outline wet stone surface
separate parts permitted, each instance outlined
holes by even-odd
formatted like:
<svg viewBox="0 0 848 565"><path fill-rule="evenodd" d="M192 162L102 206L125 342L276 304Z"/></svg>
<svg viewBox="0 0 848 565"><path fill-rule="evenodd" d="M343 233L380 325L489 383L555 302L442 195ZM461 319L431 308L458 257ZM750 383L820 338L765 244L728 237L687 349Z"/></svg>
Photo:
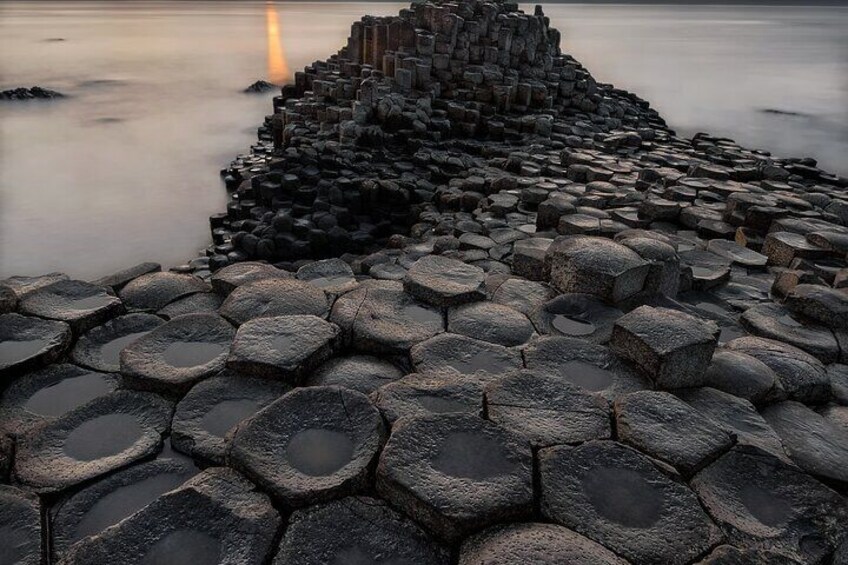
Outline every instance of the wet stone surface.
<svg viewBox="0 0 848 565"><path fill-rule="evenodd" d="M156 312L177 299L199 292L208 292L210 289L209 285L200 279L191 275L168 272L161 272L147 274L132 280L123 287L119 293L121 300L128 311L135 311Z"/></svg>
<svg viewBox="0 0 848 565"><path fill-rule="evenodd" d="M101 372L118 372L120 368L120 354L122 350L165 322L160 317L148 314L137 313L117 317L100 326L94 328L79 338L71 353L71 357L75 363Z"/></svg>
<svg viewBox="0 0 848 565"><path fill-rule="evenodd" d="M83 281L62 280L30 293L21 300L19 307L21 313L68 323L76 334L82 333L123 312L123 305L119 299L104 288Z"/></svg>
<svg viewBox="0 0 848 565"><path fill-rule="evenodd" d="M371 394L371 398L390 425L402 417L432 414L463 413L479 415L483 412L483 382L472 377L458 375L451 373L414 373L381 387Z"/></svg>
<svg viewBox="0 0 848 565"><path fill-rule="evenodd" d="M42 366L57 360L70 346L72 338L70 327L64 322L52 321L12 313L0 315L0 375L4 380L22 374L28 370Z"/></svg>
<svg viewBox="0 0 848 565"><path fill-rule="evenodd" d="M428 256L417 261L411 267L404 280L404 289L413 296L424 302L441 307L453 306L481 299L485 296L483 292L484 272L481 268L467 264L457 260L438 256Z"/></svg>
<svg viewBox="0 0 848 565"><path fill-rule="evenodd" d="M611 307L595 297L585 294L563 294L545 303L534 311L532 315L533 321L540 333L550 335L559 335L589 341L593 343L606 343L612 335L613 323L624 314L617 308Z"/></svg>
<svg viewBox="0 0 848 565"><path fill-rule="evenodd" d="M0 562L19 565L40 565L42 561L42 540L41 507L38 497L25 491L9 485L0 485Z"/></svg>
<svg viewBox="0 0 848 565"><path fill-rule="evenodd" d="M385 385L403 377L404 373L395 365L377 357L365 355L352 355L344 357L336 357L326 362L308 376L305 385L310 386L339 386L367 394L372 392Z"/></svg>
<svg viewBox="0 0 848 565"><path fill-rule="evenodd" d="M273 278L249 283L238 287L229 295L220 308L220 314L234 324L239 325L256 318L295 315L311 315L325 318L330 308L324 291L315 286L296 280Z"/></svg>
<svg viewBox="0 0 848 565"><path fill-rule="evenodd" d="M508 347L520 345L527 342L534 333L534 327L525 315L511 308L489 302L479 302L452 308L448 311L447 322L448 331L476 339Z"/></svg>
<svg viewBox="0 0 848 565"><path fill-rule="evenodd" d="M210 281L213 289L222 296L226 296L240 286L261 280L270 279L293 279L293 274L274 267L266 263L246 261L227 266L215 272Z"/></svg>
<svg viewBox="0 0 848 565"><path fill-rule="evenodd" d="M483 372L493 376L516 371L522 368L522 359L518 350L446 332L414 346L409 354L417 372L448 371L464 374Z"/></svg>

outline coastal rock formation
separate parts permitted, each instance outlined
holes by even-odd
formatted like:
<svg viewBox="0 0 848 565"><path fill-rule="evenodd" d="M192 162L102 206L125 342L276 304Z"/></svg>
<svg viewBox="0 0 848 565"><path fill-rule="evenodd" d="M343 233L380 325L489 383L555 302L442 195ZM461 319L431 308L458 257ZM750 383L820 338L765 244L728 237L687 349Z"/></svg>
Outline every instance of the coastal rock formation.
<svg viewBox="0 0 848 565"><path fill-rule="evenodd" d="M167 273L147 262L85 284L57 273L0 280L0 562L10 546L22 562L93 563L539 563L840 563L848 550L848 378L845 298L848 287L848 180L820 170L813 159L781 159L712 135L681 138L641 98L594 80L585 68L560 50L560 37L539 9L528 15L507 1L439 1L415 4L395 17L363 17L340 53L309 66L282 89L252 151L223 172L232 197L226 211L211 218L212 242L205 255Z"/></svg>
<svg viewBox="0 0 848 565"><path fill-rule="evenodd" d="M31 100L46 100L59 98L63 98L66 96L59 92L37 86L29 88L23 87L0 91L0 100L14 100L18 101Z"/></svg>

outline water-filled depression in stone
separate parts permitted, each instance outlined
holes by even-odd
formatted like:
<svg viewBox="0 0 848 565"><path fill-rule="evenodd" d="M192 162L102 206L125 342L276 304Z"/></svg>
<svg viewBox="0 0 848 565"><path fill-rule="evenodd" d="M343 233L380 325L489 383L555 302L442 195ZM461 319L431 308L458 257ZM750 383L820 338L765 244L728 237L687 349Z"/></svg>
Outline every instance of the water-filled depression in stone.
<svg viewBox="0 0 848 565"><path fill-rule="evenodd" d="M130 447L144 434L142 429L134 416L127 414L107 414L86 421L69 433L65 441L63 448L66 455L80 461L90 461L118 454Z"/></svg>
<svg viewBox="0 0 848 565"><path fill-rule="evenodd" d="M115 339L104 344L100 348L100 356L104 363L111 365L118 365L120 361L120 352L126 347L149 332L137 332Z"/></svg>
<svg viewBox="0 0 848 565"><path fill-rule="evenodd" d="M109 392L111 388L110 382L99 373L89 373L76 377L64 379L52 385L38 390L26 401L24 408L29 412L43 416L58 417L91 400Z"/></svg>
<svg viewBox="0 0 848 565"><path fill-rule="evenodd" d="M226 351L227 347L221 344L206 342L177 342L171 344L163 351L162 356L165 361L171 366L179 368L191 367L203 365L211 361Z"/></svg>
<svg viewBox="0 0 848 565"><path fill-rule="evenodd" d="M610 371L582 361L574 361L565 362L561 368L560 372L566 380L587 390L594 391L599 391L607 388L614 382L614 375Z"/></svg>
<svg viewBox="0 0 848 565"><path fill-rule="evenodd" d="M590 335L597 329L593 323L573 318L563 314L557 314L552 319L551 324L557 331L565 335L574 336L579 336Z"/></svg>
<svg viewBox="0 0 848 565"><path fill-rule="evenodd" d="M201 427L212 435L219 437L225 436L230 429L242 420L252 415L257 411L259 406L256 401L248 399L233 399L223 401L217 404L203 416L201 423Z"/></svg>
<svg viewBox="0 0 848 565"><path fill-rule="evenodd" d="M620 468L594 468L585 473L582 479L583 491L595 510L607 520L632 528L649 528L662 516L663 504L660 493L636 471Z"/></svg>
<svg viewBox="0 0 848 565"><path fill-rule="evenodd" d="M479 434L464 432L457 432L450 435L443 441L433 462L433 468L449 476L482 480L511 473L517 465L508 459L507 453L503 446L495 440Z"/></svg>
<svg viewBox="0 0 848 565"><path fill-rule="evenodd" d="M169 534L161 539L152 546L142 560L142 565L217 565L220 561L220 542L216 539L205 533L193 530L180 530Z"/></svg>
<svg viewBox="0 0 848 565"><path fill-rule="evenodd" d="M335 430L317 429L309 429L300 432L291 438L286 449L286 458L293 467L304 474L312 476L327 476L337 471L350 462L354 451L354 443L346 434Z"/></svg>
<svg viewBox="0 0 848 565"><path fill-rule="evenodd" d="M774 493L766 490L755 485L746 485L740 489L739 496L742 503L749 512L759 521L763 524L770 527L775 527L783 525L792 517L794 513L791 505L784 500L780 498Z"/></svg>
<svg viewBox="0 0 848 565"><path fill-rule="evenodd" d="M48 345L48 341L41 339L23 340L17 341L13 340L5 341L0 341L0 364L5 365L9 365L26 359L34 355Z"/></svg>

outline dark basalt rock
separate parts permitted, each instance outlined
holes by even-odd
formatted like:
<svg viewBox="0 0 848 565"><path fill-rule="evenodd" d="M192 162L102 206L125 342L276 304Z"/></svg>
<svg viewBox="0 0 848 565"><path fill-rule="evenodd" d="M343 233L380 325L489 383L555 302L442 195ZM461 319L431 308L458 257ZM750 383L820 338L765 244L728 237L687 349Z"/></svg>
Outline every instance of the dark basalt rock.
<svg viewBox="0 0 848 565"><path fill-rule="evenodd" d="M816 321L830 328L843 330L848 329L848 295L843 291L819 285L801 284L795 287L786 298L785 303L786 308L797 314Z"/></svg>
<svg viewBox="0 0 848 565"><path fill-rule="evenodd" d="M765 550L753 549L740 549L730 545L721 545L714 549L707 557L700 561L695 565L732 565L766 563L773 565L797 565L801 562L781 554Z"/></svg>
<svg viewBox="0 0 848 565"><path fill-rule="evenodd" d="M251 320L240 326L233 342L227 364L229 368L242 373L265 377L284 379L294 383L301 380L303 376L331 357L338 345L340 333L338 326L315 316L305 315L293 315L291 316L263 317Z"/></svg>
<svg viewBox="0 0 848 565"><path fill-rule="evenodd" d="M532 509L533 493L531 473L532 459L529 445L492 423L471 415L444 414L405 418L396 422L389 441L383 451L377 470L377 490L390 503L446 541L453 542L477 530L499 522L520 519L529 515Z"/></svg>
<svg viewBox="0 0 848 565"><path fill-rule="evenodd" d="M848 431L833 423L799 402L785 401L768 407L761 414L780 437L787 454L799 466L807 472L824 480L848 486Z"/></svg>
<svg viewBox="0 0 848 565"><path fill-rule="evenodd" d="M539 465L541 478L542 514L555 522L570 528L635 563L686 564L706 551L720 539L717 529L701 507L695 494L686 487L663 474L650 459L618 443L592 441L577 447L560 446L543 449L539 453Z"/></svg>
<svg viewBox="0 0 848 565"><path fill-rule="evenodd" d="M20 438L17 444L14 473L19 481L35 491L46 493L60 491L124 466L156 453L170 424L172 405L155 394L120 391L99 397L65 414L41 427L34 428Z"/></svg>
<svg viewBox="0 0 848 565"><path fill-rule="evenodd" d="M50 100L54 99L65 98L65 94L38 86L34 86L30 88L22 87L0 91L0 100L13 101L40 100Z"/></svg>
<svg viewBox="0 0 848 565"><path fill-rule="evenodd" d="M444 320L441 311L431 306L419 302L404 292L401 284L394 281L369 281L361 285L358 289L343 295L334 304L330 320L342 328L345 338L355 349L365 352L399 354L406 354L412 346L444 331Z"/></svg>
<svg viewBox="0 0 848 565"><path fill-rule="evenodd" d="M715 254L730 260L735 264L752 268L763 268L767 265L768 258L764 255L740 245L735 242L723 239L712 239L707 245L707 250Z"/></svg>
<svg viewBox="0 0 848 565"><path fill-rule="evenodd" d="M848 365L832 364L826 368L827 373L830 383L830 387L835 401L843 405L848 405Z"/></svg>
<svg viewBox="0 0 848 565"><path fill-rule="evenodd" d="M568 443L575 443L596 439L607 439L611 435L609 403L600 396L589 393L562 378L529 371L523 371L518 374L504 377L487 384L485 389L487 418L526 440L535 448Z"/></svg>
<svg viewBox="0 0 848 565"><path fill-rule="evenodd" d="M650 263L650 268L643 289L643 294L647 297L661 295L673 298L677 295L680 285L680 259L674 247L669 243L664 242L652 237L633 236L617 239L620 243L638 253L641 258Z"/></svg>
<svg viewBox="0 0 848 565"><path fill-rule="evenodd" d="M358 283L350 266L340 259L326 259L311 263L300 268L296 275L297 279L307 282L332 294L342 294L358 287Z"/></svg>
<svg viewBox="0 0 848 565"><path fill-rule="evenodd" d="M308 376L305 385L310 386L339 386L360 392L364 394L369 394L386 384L393 382L404 376L403 372L393 364L376 357L364 355L354 355L346 357L338 357L331 359L322 365Z"/></svg>
<svg viewBox="0 0 848 565"><path fill-rule="evenodd" d="M654 380L659 388L680 388L703 385L706 371L717 343L718 331L716 324L675 310L642 306L630 312L616 321L610 343L613 352L632 361Z"/></svg>
<svg viewBox="0 0 848 565"><path fill-rule="evenodd" d="M519 311L529 317L543 304L554 297L556 293L546 285L542 283L515 278L509 278L492 285L490 291L493 303L505 305ZM489 280L486 285L489 286Z"/></svg>
<svg viewBox="0 0 848 565"><path fill-rule="evenodd" d="M780 398L783 394L782 387L775 374L770 367L755 357L739 351L726 350L722 348L715 352L707 369L704 381L704 386L711 387L747 400L755 404L762 404L770 398Z"/></svg>
<svg viewBox="0 0 848 565"><path fill-rule="evenodd" d="M122 350L164 323L162 319L151 314L136 313L117 317L103 324L92 329L80 337L71 353L72 360L78 364L102 372L118 372L120 368L120 354Z"/></svg>
<svg viewBox="0 0 848 565"><path fill-rule="evenodd" d="M413 522L394 511L382 500L366 497L349 497L341 500L294 511L273 564L280 565L295 563L302 565L322 565L330 563L342 563L350 565L365 565L381 563L408 563L418 565L446 565L450 562L448 553L445 548L435 542Z"/></svg>
<svg viewBox="0 0 848 565"><path fill-rule="evenodd" d="M170 459L158 459L135 465L117 472L75 493L62 501L53 509L51 526L53 554L56 559L60 558L70 546L83 539L96 535L145 507L161 495L178 487L197 473L197 468L186 462Z"/></svg>
<svg viewBox="0 0 848 565"><path fill-rule="evenodd" d="M0 377L6 378L19 375L57 360L71 344L72 334L70 327L64 322L52 321L12 313L0 315Z"/></svg>
<svg viewBox="0 0 848 565"><path fill-rule="evenodd" d="M261 317L301 315L310 315L325 318L329 310L328 300L324 291L312 285L292 279L272 278L243 284L231 292L220 308L220 314L236 325Z"/></svg>
<svg viewBox="0 0 848 565"><path fill-rule="evenodd" d="M656 391L640 391L618 398L614 405L617 435L618 439L657 459L667 462L685 476L690 476L732 447L736 438L693 408L669 393Z"/></svg>
<svg viewBox="0 0 848 565"><path fill-rule="evenodd" d="M56 272L38 276L14 276L0 281L0 284L11 288L19 300L23 298L30 293L60 281L69 280L68 276L62 273L54 273Z"/></svg>
<svg viewBox="0 0 848 565"><path fill-rule="evenodd" d="M158 311L157 315L168 320L181 316L189 314L204 313L212 313L217 312L224 300L218 295L210 292L202 292L193 294L176 300L170 303Z"/></svg>
<svg viewBox="0 0 848 565"><path fill-rule="evenodd" d="M20 435L32 428L56 419L92 400L116 390L120 380L114 375L99 373L68 364L50 365L36 372L24 375L13 381L3 393L0 402L0 432L14 436Z"/></svg>
<svg viewBox="0 0 848 565"><path fill-rule="evenodd" d="M187 391L196 382L217 373L224 368L236 330L226 320L215 314L190 314L173 319L127 346L120 354L120 364L125 383L131 388L172 393L181 393Z"/></svg>
<svg viewBox="0 0 848 565"><path fill-rule="evenodd" d="M540 333L550 335L560 335L571 338L577 338L594 343L605 343L610 339L614 322L624 314L619 309L608 305L591 295L585 294L569 294L560 295L536 309L532 315L532 320Z"/></svg>
<svg viewBox="0 0 848 565"><path fill-rule="evenodd" d="M780 305L771 303L757 306L746 310L740 320L745 328L751 333L757 336L785 342L804 351L816 357L824 363L834 362L840 360L840 348L834 335L828 328L804 322L795 318L787 309Z"/></svg>
<svg viewBox="0 0 848 565"><path fill-rule="evenodd" d="M145 262L100 278L90 282L95 285L110 288L116 293L127 284L137 278L144 275L161 271L161 264L150 262Z"/></svg>
<svg viewBox="0 0 848 565"><path fill-rule="evenodd" d="M39 565L43 564L42 553L42 538L41 505L38 497L32 494L12 486L0 485L0 562L18 565Z"/></svg>
<svg viewBox="0 0 848 565"><path fill-rule="evenodd" d="M155 272L138 277L129 282L120 290L119 295L125 307L130 311L157 312L173 301L191 294L210 291L209 284L191 275L168 272Z"/></svg>
<svg viewBox="0 0 848 565"><path fill-rule="evenodd" d="M483 411L483 391L482 382L464 375L457 375L450 373L414 373L381 387L371 394L371 399L380 410L387 421L392 424L401 417L425 415L429 414L466 413L480 416Z"/></svg>
<svg viewBox="0 0 848 565"><path fill-rule="evenodd" d="M483 285L485 277L484 271L479 267L441 256L429 255L418 260L410 268L404 280L404 290L421 301L440 307L448 307L475 301L485 298Z"/></svg>
<svg viewBox="0 0 848 565"><path fill-rule="evenodd" d="M821 563L833 550L844 533L843 525L848 519L848 503L835 492L798 469L765 452L751 446L738 446L695 476L691 483L705 507L720 526L729 542L741 547L773 551L805 563Z"/></svg>
<svg viewBox="0 0 848 565"><path fill-rule="evenodd" d="M12 439L4 434L0 434L0 482L5 483L9 482L9 476L13 465L14 449L14 443Z"/></svg>
<svg viewBox="0 0 848 565"><path fill-rule="evenodd" d="M788 399L803 402L815 403L825 401L829 396L829 379L823 364L813 356L797 348L779 341L754 337L742 337L730 341L725 344L726 349L743 353L754 357L772 369Z"/></svg>
<svg viewBox="0 0 848 565"><path fill-rule="evenodd" d="M511 308L490 302L478 302L451 308L448 312L448 331L453 333L504 346L517 346L527 342L534 333L534 327L525 315Z"/></svg>
<svg viewBox="0 0 848 565"><path fill-rule="evenodd" d="M569 564L574 565L626 565L627 562L602 546L566 528L554 524L526 523L495 527L467 539L462 545L459 558L459 565L513 565L519 563L539 565Z"/></svg>
<svg viewBox="0 0 848 565"><path fill-rule="evenodd" d="M293 274L265 263L248 261L226 266L213 274L210 280L213 289L222 296L226 296L240 286L261 280L272 279L293 279Z"/></svg>
<svg viewBox="0 0 848 565"><path fill-rule="evenodd" d="M0 283L0 315L12 312L16 310L18 303L18 298L13 289L6 285Z"/></svg>
<svg viewBox="0 0 848 565"><path fill-rule="evenodd" d="M622 394L650 388L650 382L639 374L624 361L612 353L609 348L575 339L562 337L546 337L534 341L523 351L527 369L539 373L549 374L563 379L587 391L599 394L603 397L612 400Z"/></svg>
<svg viewBox="0 0 848 565"><path fill-rule="evenodd" d="M269 82L264 80L258 80L243 90L244 93L253 94L262 94L280 89L280 86Z"/></svg>
<svg viewBox="0 0 848 565"><path fill-rule="evenodd" d="M98 535L77 543L59 560L59 565L104 565L114 563L115 555L120 555L121 562L127 565L147 565L157 563L207 565L222 563L262 563L269 559L281 521L266 495L256 491L252 484L232 470L224 468L211 468L191 479L181 487L162 496L126 520Z"/></svg>
<svg viewBox="0 0 848 565"><path fill-rule="evenodd" d="M290 390L285 384L265 379L252 378L229 372L218 375L195 385L177 405L172 422L171 441L174 448L196 459L220 465L224 465L229 433L241 422L248 418Z"/></svg>
<svg viewBox="0 0 848 565"><path fill-rule="evenodd" d="M548 238L530 238L515 242L513 249L512 262L512 272L527 279L537 281L543 281L549 278L550 270L550 266L545 260L547 252L554 239Z"/></svg>
<svg viewBox="0 0 848 565"><path fill-rule="evenodd" d="M519 350L451 333L444 333L422 342L412 348L409 355L417 372L448 371L463 374L479 373L483 372L495 376L516 371L524 367Z"/></svg>
<svg viewBox="0 0 848 565"><path fill-rule="evenodd" d="M76 334L82 333L122 313L124 309L120 300L104 288L82 281L62 280L29 293L21 301L19 308L21 313L68 323Z"/></svg>
<svg viewBox="0 0 848 565"><path fill-rule="evenodd" d="M378 411L363 394L338 387L311 387L294 390L282 397L239 426L234 433L227 463L243 472L279 500L292 507L301 507L363 491L384 438L383 422Z"/></svg>

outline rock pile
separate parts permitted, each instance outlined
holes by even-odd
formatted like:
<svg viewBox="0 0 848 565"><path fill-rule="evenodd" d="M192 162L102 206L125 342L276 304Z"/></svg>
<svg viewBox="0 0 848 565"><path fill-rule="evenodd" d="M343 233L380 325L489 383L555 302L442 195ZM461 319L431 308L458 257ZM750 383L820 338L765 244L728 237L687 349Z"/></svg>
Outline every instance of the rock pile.
<svg viewBox="0 0 848 565"><path fill-rule="evenodd" d="M215 242L208 255L167 273L149 262L89 283L55 273L0 282L0 557L20 563L315 563L490 564L584 562L611 564L840 563L848 553L848 193L848 182L818 169L810 159L779 159L716 137L679 138L638 98L596 82L558 49L558 36L541 13L521 14L514 4L472 1L417 4L396 18L363 18L339 54L304 71L284 90L255 147L226 173L234 201L213 221Z"/></svg>
<svg viewBox="0 0 848 565"><path fill-rule="evenodd" d="M29 88L22 87L0 91L0 100L22 100L45 99L53 99L66 97L65 95L59 92L37 86Z"/></svg>

